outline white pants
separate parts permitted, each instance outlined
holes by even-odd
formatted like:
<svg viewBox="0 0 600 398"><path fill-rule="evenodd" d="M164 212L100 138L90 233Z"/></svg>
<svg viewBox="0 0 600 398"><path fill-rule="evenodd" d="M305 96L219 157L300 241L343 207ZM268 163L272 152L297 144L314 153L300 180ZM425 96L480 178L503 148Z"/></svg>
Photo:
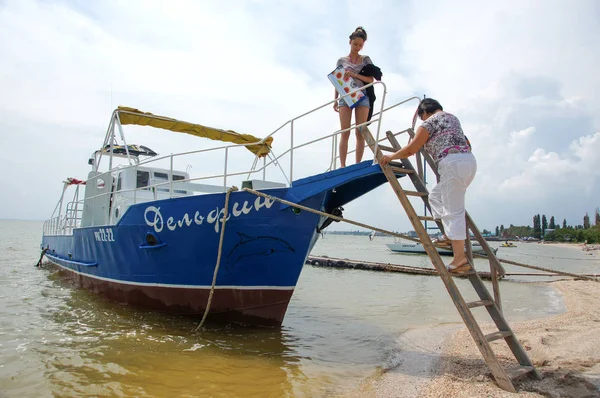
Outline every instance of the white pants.
<svg viewBox="0 0 600 398"><path fill-rule="evenodd" d="M429 197L429 202L433 217L442 220L445 234L450 240L466 240L465 199L466 189L471 183L476 173L477 165L475 158L472 153L456 153L454 154L449 154L440 161L438 165L438 170L440 177L439 183L431 190Z"/></svg>

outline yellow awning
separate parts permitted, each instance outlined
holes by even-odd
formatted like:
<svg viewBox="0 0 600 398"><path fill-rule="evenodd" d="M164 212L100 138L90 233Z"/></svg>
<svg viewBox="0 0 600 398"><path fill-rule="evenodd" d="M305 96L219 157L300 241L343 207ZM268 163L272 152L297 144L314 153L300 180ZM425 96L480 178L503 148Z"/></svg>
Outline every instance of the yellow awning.
<svg viewBox="0 0 600 398"><path fill-rule="evenodd" d="M123 125L131 125L149 126L162 129L189 134L214 140L239 144L246 144L259 142L261 139L248 134L240 134L230 130L223 130L177 120L175 119L143 112L134 108L119 106L118 109L120 123ZM247 145L246 148L259 157L263 157L269 154L273 138L269 137L261 144Z"/></svg>

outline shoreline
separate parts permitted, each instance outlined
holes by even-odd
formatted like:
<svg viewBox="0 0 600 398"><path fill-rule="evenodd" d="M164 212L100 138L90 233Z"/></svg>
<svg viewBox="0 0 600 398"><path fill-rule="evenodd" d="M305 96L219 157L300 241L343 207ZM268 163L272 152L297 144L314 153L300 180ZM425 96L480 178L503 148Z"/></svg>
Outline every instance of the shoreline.
<svg viewBox="0 0 600 398"><path fill-rule="evenodd" d="M346 398L381 397L408 398L419 396L420 393L436 375L441 366L444 343L450 335L454 334L464 326L461 322L411 328L396 338L396 343L402 351L392 361L392 367L381 370L375 375L368 378L355 389L340 395Z"/></svg>
<svg viewBox="0 0 600 398"><path fill-rule="evenodd" d="M543 378L539 381L524 377L514 382L519 395L525 395L529 397L600 396L600 340L597 336L600 329L600 282L565 280L546 283L562 294L566 309L564 313L525 321L509 322L512 328ZM427 398L451 396L456 397L473 397L477 396L510 397L516 396L499 388L494 381L488 367L463 323L411 329L397 339L403 351L396 366L367 381L356 390L344 395L348 397L420 397ZM490 343L505 368L516 365L514 358L503 340ZM497 331L492 322L481 324L484 333Z"/></svg>
<svg viewBox="0 0 600 398"><path fill-rule="evenodd" d="M541 245L548 245L566 248L572 249L576 249L585 253L588 255L596 257L596 256L600 256L600 244L589 244L581 243L553 242L546 242ZM583 249L587 247L587 250Z"/></svg>

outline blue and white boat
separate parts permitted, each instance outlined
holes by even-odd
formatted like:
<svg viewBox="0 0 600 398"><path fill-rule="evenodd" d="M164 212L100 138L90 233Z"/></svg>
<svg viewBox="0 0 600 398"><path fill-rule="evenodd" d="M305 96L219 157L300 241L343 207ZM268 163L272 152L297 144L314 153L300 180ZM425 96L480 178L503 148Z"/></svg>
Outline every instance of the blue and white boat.
<svg viewBox="0 0 600 398"><path fill-rule="evenodd" d="M427 255L426 251L422 244L418 242L410 242L396 241L396 242L387 244L387 246L392 252L405 253L420 254ZM481 245L477 242L471 242L472 248L472 253L477 254L484 255L486 254L484 250ZM446 255L450 256L454 254L452 249L449 245L448 247L436 247L437 252L441 255ZM490 248L495 254L498 249L496 248Z"/></svg>
<svg viewBox="0 0 600 398"><path fill-rule="evenodd" d="M208 320L269 325L281 324L306 259L322 231L332 220L242 190L230 193L228 213L216 283L212 283L216 266L228 181L246 175L241 184L269 195L329 213L341 213L342 206L387 182L379 166L370 160L340 169L335 169L335 160L324 173L293 180L283 170L281 159L273 154L273 134L263 139L146 113L131 108L119 107L112 114L104 142L88 161L92 169L85 180L67 179L52 218L45 222L41 245L47 259L79 285L115 301L164 312L203 316L212 287L214 294ZM148 126L230 142L223 146L160 157L148 147L127 144L122 125ZM192 177L188 172L173 167L183 156L206 157L217 152L224 155L223 173ZM251 169L234 172L228 165L234 151L249 153L254 162ZM264 179L269 167L283 174L286 183ZM292 173L294 148L292 139L287 153ZM332 140L336 148L337 132L315 141ZM67 194L72 191L73 199L67 201ZM218 178L218 184L204 183Z"/></svg>

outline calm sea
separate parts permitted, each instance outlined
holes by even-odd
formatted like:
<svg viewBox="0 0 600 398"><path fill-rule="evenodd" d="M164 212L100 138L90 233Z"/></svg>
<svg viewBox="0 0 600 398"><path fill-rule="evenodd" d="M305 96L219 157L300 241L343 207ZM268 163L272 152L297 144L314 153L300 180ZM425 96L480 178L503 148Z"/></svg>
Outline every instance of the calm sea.
<svg viewBox="0 0 600 398"><path fill-rule="evenodd" d="M0 397L101 396L163 397L167 396L202 397L240 396L245 397L300 397L329 396L345 392L397 363L403 350L397 339L408 329L422 327L425 334L429 325L461 322L439 278L367 271L326 269L306 265L303 271L282 327L275 329L213 327L208 331L193 333L196 323L190 319L148 312L112 303L66 282L51 267L37 268L42 222L0 221ZM531 277L515 278L501 282L502 296L507 318L512 321L558 313L565 310L560 295L543 283L522 283ZM385 247L393 239L327 235L315 247L313 254L429 267L425 256L393 254ZM499 256L522 262L586 273L600 272L600 260L577 249L534 244L519 244L518 248L500 249ZM476 298L466 280L457 280L468 299Z"/></svg>

